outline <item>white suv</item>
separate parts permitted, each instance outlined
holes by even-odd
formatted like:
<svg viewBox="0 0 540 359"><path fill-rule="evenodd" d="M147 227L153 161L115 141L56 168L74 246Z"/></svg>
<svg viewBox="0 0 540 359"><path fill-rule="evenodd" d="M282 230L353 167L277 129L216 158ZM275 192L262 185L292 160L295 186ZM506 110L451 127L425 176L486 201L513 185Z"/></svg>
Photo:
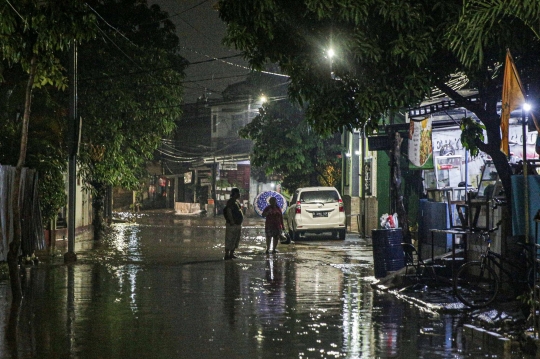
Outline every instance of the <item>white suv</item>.
<svg viewBox="0 0 540 359"><path fill-rule="evenodd" d="M344 240L346 232L346 217L342 199L336 188L332 187L308 187L297 189L291 199L289 207L287 211L287 229L292 239L298 240L299 236L307 232L314 233L331 232L334 237Z"/></svg>

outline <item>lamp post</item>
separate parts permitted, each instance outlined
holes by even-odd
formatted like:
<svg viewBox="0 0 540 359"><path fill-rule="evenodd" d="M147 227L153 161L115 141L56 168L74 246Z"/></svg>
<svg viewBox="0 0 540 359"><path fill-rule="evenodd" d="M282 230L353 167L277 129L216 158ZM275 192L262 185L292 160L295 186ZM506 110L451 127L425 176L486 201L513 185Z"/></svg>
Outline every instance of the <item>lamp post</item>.
<svg viewBox="0 0 540 359"><path fill-rule="evenodd" d="M76 160L77 156L80 126L77 125L77 89L78 83L77 74L78 72L77 67L78 57L76 41L73 41L72 46L69 73L71 88L69 110L70 119L69 126L69 146L68 169L68 220L67 224L68 230L68 250L64 255L64 263L71 263L77 261L77 256L74 251L75 246L76 204Z"/></svg>
<svg viewBox="0 0 540 359"><path fill-rule="evenodd" d="M527 143L526 139L527 133L527 114L531 109L530 104L524 103L522 107L522 126L523 148L523 166L524 186L525 194L524 192L525 207L524 205L525 235L525 243L529 243L529 233L530 229L529 222L529 194L528 175L527 152L526 147Z"/></svg>
<svg viewBox="0 0 540 359"><path fill-rule="evenodd" d="M333 59L335 56L335 52L332 47L327 50L327 57L330 61L330 71L331 79L333 79L335 78L333 70Z"/></svg>
<svg viewBox="0 0 540 359"><path fill-rule="evenodd" d="M362 238L366 238L366 213L367 209L366 202L366 170L365 155L366 149L365 122L361 131L361 178L362 182L361 187L362 191L361 194L362 206L361 211L362 233Z"/></svg>

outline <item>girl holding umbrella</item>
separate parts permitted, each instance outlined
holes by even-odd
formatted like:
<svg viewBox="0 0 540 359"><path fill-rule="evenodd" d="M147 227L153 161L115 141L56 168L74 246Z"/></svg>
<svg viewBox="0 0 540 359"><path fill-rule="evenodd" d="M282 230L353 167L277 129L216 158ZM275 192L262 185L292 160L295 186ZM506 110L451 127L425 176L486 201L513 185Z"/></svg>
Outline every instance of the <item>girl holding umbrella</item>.
<svg viewBox="0 0 540 359"><path fill-rule="evenodd" d="M269 197L269 205L263 210L262 215L266 220L265 223L266 247L266 254L269 254L270 246L272 244L272 253L276 254L276 249L279 238L280 240L281 233L284 228L283 217L281 208L277 205L277 201L275 197Z"/></svg>

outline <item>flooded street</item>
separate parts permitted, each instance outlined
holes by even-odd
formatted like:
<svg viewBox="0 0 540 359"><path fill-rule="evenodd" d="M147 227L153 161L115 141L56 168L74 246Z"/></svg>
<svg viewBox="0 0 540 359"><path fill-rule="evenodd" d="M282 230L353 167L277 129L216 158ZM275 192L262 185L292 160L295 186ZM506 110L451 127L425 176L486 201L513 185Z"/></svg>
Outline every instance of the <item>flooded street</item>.
<svg viewBox="0 0 540 359"><path fill-rule="evenodd" d="M426 311L386 293L374 292L370 285L374 281L371 242L349 233L345 241L329 240L317 235L289 245L279 245L277 254L266 256L264 252L263 219L246 219L237 260L223 261L224 225L221 216L215 219L144 213L135 223L114 224L114 235L101 243L86 242L77 244L78 263L66 266L59 257L50 263L27 268L23 281L25 297L17 319L11 321L8 282L0 284L1 334L0 358L273 358L488 358L503 357L486 349L467 345L461 333L462 315L443 315ZM525 357L516 353L515 358Z"/></svg>

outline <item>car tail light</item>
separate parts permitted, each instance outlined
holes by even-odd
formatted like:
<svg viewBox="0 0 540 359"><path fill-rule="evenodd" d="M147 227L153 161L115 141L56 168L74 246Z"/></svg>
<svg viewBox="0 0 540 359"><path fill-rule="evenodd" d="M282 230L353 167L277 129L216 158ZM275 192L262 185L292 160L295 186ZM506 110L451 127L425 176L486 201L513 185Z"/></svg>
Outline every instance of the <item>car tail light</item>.
<svg viewBox="0 0 540 359"><path fill-rule="evenodd" d="M301 203L299 200L296 205L296 209L295 213L298 214L302 213L301 212Z"/></svg>
<svg viewBox="0 0 540 359"><path fill-rule="evenodd" d="M339 212L345 212L345 211L342 199L340 199L338 200Z"/></svg>

